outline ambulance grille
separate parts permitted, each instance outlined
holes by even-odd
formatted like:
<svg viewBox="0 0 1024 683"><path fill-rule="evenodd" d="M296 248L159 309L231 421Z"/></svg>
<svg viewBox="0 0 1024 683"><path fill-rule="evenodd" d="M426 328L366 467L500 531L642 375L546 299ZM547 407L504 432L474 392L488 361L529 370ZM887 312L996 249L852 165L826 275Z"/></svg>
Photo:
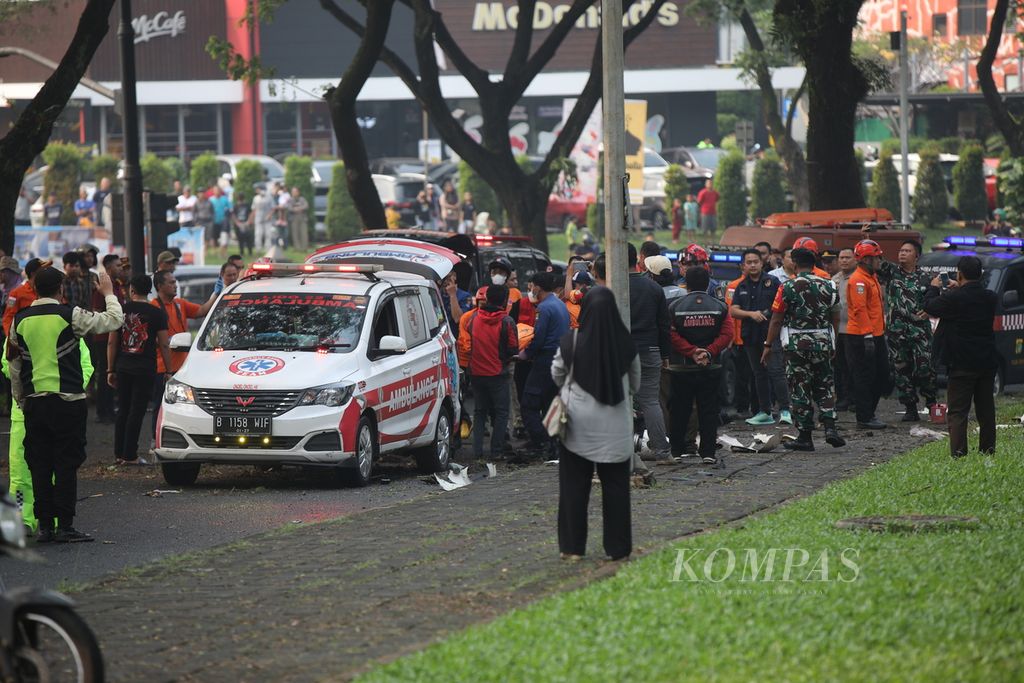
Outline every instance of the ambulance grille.
<svg viewBox="0 0 1024 683"><path fill-rule="evenodd" d="M294 408L300 397L301 391L259 391L203 389L194 389L197 406L211 414L239 414L277 417Z"/></svg>

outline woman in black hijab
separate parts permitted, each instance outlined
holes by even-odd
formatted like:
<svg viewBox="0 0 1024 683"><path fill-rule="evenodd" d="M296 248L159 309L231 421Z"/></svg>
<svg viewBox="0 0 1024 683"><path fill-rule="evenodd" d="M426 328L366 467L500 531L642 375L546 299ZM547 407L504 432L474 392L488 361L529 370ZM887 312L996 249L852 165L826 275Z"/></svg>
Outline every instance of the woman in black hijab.
<svg viewBox="0 0 1024 683"><path fill-rule="evenodd" d="M587 511L594 467L601 481L605 552L614 560L627 558L632 550L629 493L629 478L633 447L633 432L631 393L638 391L640 380L640 361L630 333L622 321L613 293L605 287L594 287L583 298L578 331L571 331L563 337L552 365L552 377L561 390L560 395L566 406L568 420L560 454L560 487L558 533L562 558L579 559L585 553L587 532Z"/></svg>

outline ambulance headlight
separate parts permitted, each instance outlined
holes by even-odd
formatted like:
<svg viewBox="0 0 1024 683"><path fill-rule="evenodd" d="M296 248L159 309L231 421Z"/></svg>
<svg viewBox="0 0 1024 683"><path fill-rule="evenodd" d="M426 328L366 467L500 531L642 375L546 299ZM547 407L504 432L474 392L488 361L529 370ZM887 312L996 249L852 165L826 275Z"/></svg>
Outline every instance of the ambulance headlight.
<svg viewBox="0 0 1024 683"><path fill-rule="evenodd" d="M303 392L298 403L299 406L310 405L321 405L333 407L339 407L344 405L351 399L353 392L353 385L348 383L337 383L308 389Z"/></svg>
<svg viewBox="0 0 1024 683"><path fill-rule="evenodd" d="M169 379L166 385L164 395L164 401L169 404L195 404L194 393L192 387L174 379Z"/></svg>

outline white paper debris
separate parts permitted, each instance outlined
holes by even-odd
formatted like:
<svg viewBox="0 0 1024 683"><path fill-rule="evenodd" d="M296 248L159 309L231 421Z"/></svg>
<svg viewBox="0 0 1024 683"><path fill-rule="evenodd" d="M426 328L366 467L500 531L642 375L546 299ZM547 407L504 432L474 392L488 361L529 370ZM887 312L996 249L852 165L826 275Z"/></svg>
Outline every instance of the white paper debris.
<svg viewBox="0 0 1024 683"><path fill-rule="evenodd" d="M911 427L909 434L914 437L931 439L934 440L940 440L946 438L946 434L927 428L919 426Z"/></svg>
<svg viewBox="0 0 1024 683"><path fill-rule="evenodd" d="M452 482L436 473L435 472L434 476L440 486L446 491L451 491L460 488L464 487L466 484Z"/></svg>
<svg viewBox="0 0 1024 683"><path fill-rule="evenodd" d="M545 466L546 465L556 465L560 464L558 459L553 460L544 461Z"/></svg>
<svg viewBox="0 0 1024 683"><path fill-rule="evenodd" d="M486 463L487 473L487 478L493 478L497 476L497 472L496 467L493 463Z"/></svg>
<svg viewBox="0 0 1024 683"><path fill-rule="evenodd" d="M723 434L719 434L718 437L718 441L724 445L737 448L746 449L747 447L735 438L731 436Z"/></svg>
<svg viewBox="0 0 1024 683"><path fill-rule="evenodd" d="M461 486L465 486L471 483L468 473L468 468L452 462L451 469L447 477L454 483Z"/></svg>

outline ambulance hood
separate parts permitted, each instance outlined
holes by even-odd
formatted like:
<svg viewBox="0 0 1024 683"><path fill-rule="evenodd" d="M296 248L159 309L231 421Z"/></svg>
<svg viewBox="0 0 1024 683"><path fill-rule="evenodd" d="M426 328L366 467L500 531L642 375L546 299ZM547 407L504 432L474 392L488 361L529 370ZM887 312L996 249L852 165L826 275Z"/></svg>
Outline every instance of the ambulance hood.
<svg viewBox="0 0 1024 683"><path fill-rule="evenodd" d="M359 368L354 349L351 353L284 352L278 351L237 351L192 352L182 369L175 375L175 379L196 388L213 389L233 389L255 391L286 390L304 389L343 381L354 375Z"/></svg>

